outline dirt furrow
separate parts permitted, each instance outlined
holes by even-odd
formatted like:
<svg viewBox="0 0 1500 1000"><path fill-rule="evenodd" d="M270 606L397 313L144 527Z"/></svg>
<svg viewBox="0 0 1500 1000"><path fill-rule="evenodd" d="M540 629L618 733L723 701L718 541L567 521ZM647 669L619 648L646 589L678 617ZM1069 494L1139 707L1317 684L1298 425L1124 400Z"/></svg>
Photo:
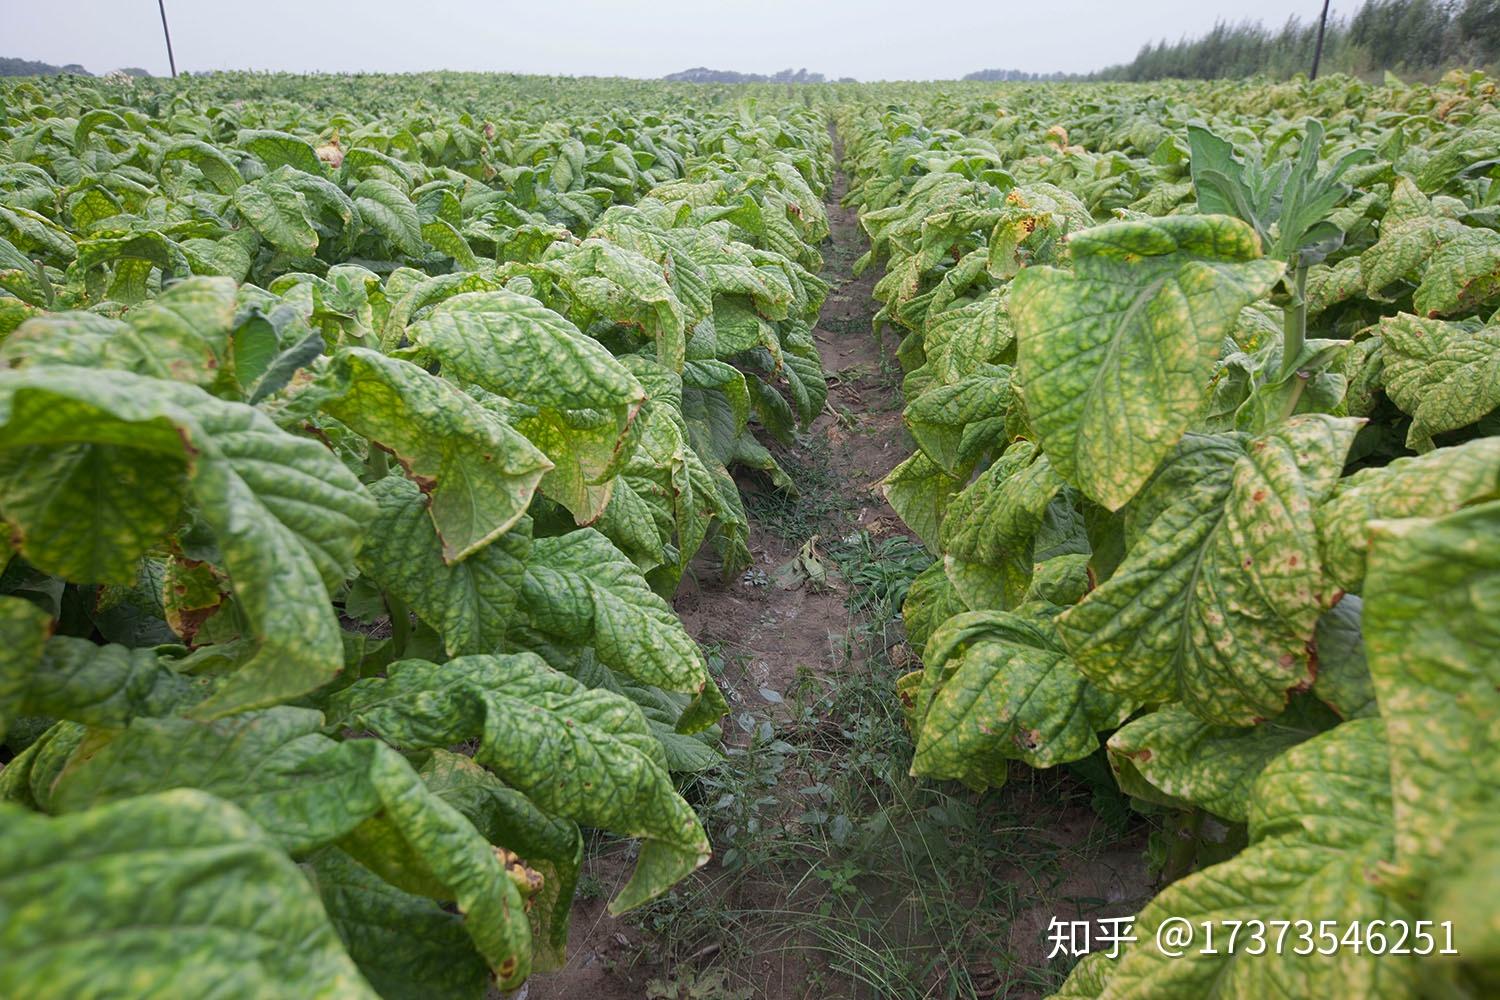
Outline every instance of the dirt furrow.
<svg viewBox="0 0 1500 1000"><path fill-rule="evenodd" d="M731 753L746 753L767 723L774 730L803 698L798 685L820 690L858 661L858 651L850 641L852 617L847 605L848 590L827 551L861 536L877 539L906 531L875 485L905 456L895 358L883 356L870 325L878 304L871 297L876 268L855 279L851 266L869 246L854 211L839 206L848 181L841 170L826 199L831 235L824 245L824 278L833 286L813 332L830 382L829 405L793 448L773 449L797 486L796 493L779 490L757 475L741 479L751 516L750 549L755 563L742 575L724 582L707 570L686 582L674 603L686 626L709 654L732 708L723 728ZM568 965L558 973L539 976L529 985L532 1000L585 997L603 1000L644 997L643 973L654 963L641 961L643 948L649 948L638 922L608 917L603 906L634 862L613 844L598 846L586 865L585 886L599 895L575 903ZM831 572L827 581L791 580L779 572L805 549ZM741 899L742 906L785 907L787 899ZM716 858L704 875L711 879L724 859ZM767 799L787 789L768 787Z"/></svg>

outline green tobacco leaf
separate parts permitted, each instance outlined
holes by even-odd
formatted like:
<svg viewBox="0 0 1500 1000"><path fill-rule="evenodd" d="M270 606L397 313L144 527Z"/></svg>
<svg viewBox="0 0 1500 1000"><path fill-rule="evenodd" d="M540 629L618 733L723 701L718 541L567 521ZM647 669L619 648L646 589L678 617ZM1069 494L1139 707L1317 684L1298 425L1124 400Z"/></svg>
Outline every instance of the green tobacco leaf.
<svg viewBox="0 0 1500 1000"><path fill-rule="evenodd" d="M18 597L0 596L0 741L4 741L9 717L20 714L15 705L17 689L29 682L42 658L44 649L52 627L52 616L30 602Z"/></svg>
<svg viewBox="0 0 1500 1000"><path fill-rule="evenodd" d="M192 787L235 803L290 853L301 854L336 843L402 889L457 902L463 927L505 986L523 981L529 969L530 932L520 894L489 845L457 810L430 793L403 757L378 740L357 740L339 743L321 734L323 716L312 710L282 707L203 723L185 719L139 719L85 761L70 768L55 790L53 804L58 811L91 813L104 804L173 787Z"/></svg>
<svg viewBox="0 0 1500 1000"><path fill-rule="evenodd" d="M933 552L939 552L942 522L952 497L963 487L967 477L955 477L946 472L921 451L917 451L896 467L881 482L881 489L887 500L902 519Z"/></svg>
<svg viewBox="0 0 1500 1000"><path fill-rule="evenodd" d="M398 476L390 476L370 488L379 507L358 557L360 570L379 584L382 589L399 597L443 638L445 651L451 656L501 651L514 620L513 614L519 602L530 545L530 525L525 521L459 563L446 563L443 542L434 529L423 494L413 482Z"/></svg>
<svg viewBox="0 0 1500 1000"><path fill-rule="evenodd" d="M320 240L311 218L312 213L303 194L282 178L270 175L239 187L232 196L232 204L243 219L273 247L294 257L310 257L318 250Z"/></svg>
<svg viewBox="0 0 1500 1000"><path fill-rule="evenodd" d="M1494 613L1500 598L1500 501L1493 501L1433 519L1415 518L1375 523L1366 579L1363 626L1369 667L1389 736L1396 831L1395 875L1408 892L1451 863L1446 849L1468 824L1492 813L1500 786L1500 759L1492 752L1500 709L1500 617Z"/></svg>
<svg viewBox="0 0 1500 1000"><path fill-rule="evenodd" d="M936 562L921 573L912 581L901 610L906 639L913 651L921 655L930 635L947 619L968 609L956 593L940 562Z"/></svg>
<svg viewBox="0 0 1500 1000"><path fill-rule="evenodd" d="M268 169L273 171L282 166L288 166L315 175L322 176L323 167L314 148L304 140L286 132L263 129L259 130L241 130L237 135L236 144L262 161Z"/></svg>
<svg viewBox="0 0 1500 1000"><path fill-rule="evenodd" d="M547 816L521 793L507 786L468 756L439 749L433 749L412 755L419 772L430 790L465 815L490 842L506 846L531 861L572 861L582 847L581 835L575 823Z"/></svg>
<svg viewBox="0 0 1500 1000"><path fill-rule="evenodd" d="M0 498L0 511L32 538L29 550L51 549L42 559L57 574L76 581L124 583L133 579L139 558L175 527L182 507L184 463L181 456L158 455L144 449L79 444L54 448L43 446L0 451L0 478L8 484ZM53 314L28 321L5 343L0 358L13 366L55 364L110 367L207 386L217 378L227 353L228 333L234 310L234 284L225 278L192 278L172 286L155 299L130 310L127 323L88 313ZM80 525L112 526L112 543L77 544Z"/></svg>
<svg viewBox="0 0 1500 1000"><path fill-rule="evenodd" d="M1267 252L1279 260L1308 264L1320 261L1343 244L1345 232L1327 218L1351 190L1339 179L1352 167L1374 158L1375 151L1364 147L1344 153L1328 171L1319 173L1319 160L1325 134L1322 123L1309 117L1305 121L1297 155L1266 166L1253 157L1242 162L1231 144L1200 125L1188 125L1192 179L1201 212L1232 214L1252 224L1268 245Z"/></svg>
<svg viewBox="0 0 1500 1000"><path fill-rule="evenodd" d="M1358 258L1368 297L1380 300L1409 282L1418 283L1413 295L1413 307L1424 316L1452 315L1492 300L1500 289L1500 235L1490 229L1468 226L1459 220L1441 215L1407 178L1399 179L1391 195L1391 204L1380 229L1380 239Z"/></svg>
<svg viewBox="0 0 1500 1000"><path fill-rule="evenodd" d="M911 773L934 778L957 778L974 787L1003 785L1008 760L1022 760L1036 767L1048 767L1086 757L1099 748L1098 732L1119 725L1131 711L1132 704L1091 684L1081 675L1062 645L1050 620L1002 612L976 612L955 615L933 633L924 647L925 678L914 704L916 744Z"/></svg>
<svg viewBox="0 0 1500 1000"><path fill-rule="evenodd" d="M52 313L26 321L0 347L0 360L14 368L32 364L66 364L115 368L208 387L218 378L227 358L230 328L235 312L235 286L228 278L192 277L170 286L157 297L130 310L123 322L88 312Z"/></svg>
<svg viewBox="0 0 1500 1000"><path fill-rule="evenodd" d="M1480 438L1455 447L1438 449L1416 458L1400 458L1380 468L1362 470L1340 481L1329 499L1318 508L1316 517L1326 571L1345 591L1361 591L1371 539L1371 522L1381 519L1438 516L1471 504L1500 497L1500 437Z"/></svg>
<svg viewBox="0 0 1500 1000"><path fill-rule="evenodd" d="M467 270L479 270L480 264L468 243L452 224L441 218L422 223L420 232L422 240L453 259L458 267Z"/></svg>
<svg viewBox="0 0 1500 1000"><path fill-rule="evenodd" d="M1373 717L1379 714L1372 680L1368 668L1362 633L1362 599L1354 594L1345 594L1336 605L1319 617L1314 636L1319 668L1312 692L1344 719Z"/></svg>
<svg viewBox="0 0 1500 1000"><path fill-rule="evenodd" d="M311 886L276 843L235 806L197 791L178 789L54 819L0 804L0 912L9 915L0 925L0 992L8 996L84 995L377 998L345 952Z"/></svg>
<svg viewBox="0 0 1500 1000"><path fill-rule="evenodd" d="M550 248L542 266L566 287L576 304L601 317L623 324L641 327L656 341L658 363L674 372L681 372L685 355L685 325L683 309L660 266L638 253L595 237L578 244L558 242Z"/></svg>
<svg viewBox="0 0 1500 1000"><path fill-rule="evenodd" d="M1491 812L1477 818L1446 847L1443 867L1435 872L1426 888L1424 911L1453 922L1456 944L1461 942L1461 974L1451 964L1439 971L1463 984L1457 988L1443 984L1459 995L1464 986L1473 995L1492 995L1497 985L1497 972L1500 968L1500 937L1494 916L1494 901L1500 889L1500 824Z"/></svg>
<svg viewBox="0 0 1500 1000"><path fill-rule="evenodd" d="M1463 226L1443 233L1436 249L1424 258L1425 272L1413 296L1413 307L1426 316L1450 315L1493 302L1500 291L1500 235L1487 228Z"/></svg>
<svg viewBox="0 0 1500 1000"><path fill-rule="evenodd" d="M200 171L209 182L222 194L231 194L245 182L228 156L217 147L201 140L182 137L171 142L163 148L159 168L167 163L181 160L189 162Z"/></svg>
<svg viewBox="0 0 1500 1000"><path fill-rule="evenodd" d="M0 449L0 512L27 558L34 564L70 581L124 584L135 580L140 559L177 526L183 506L186 463L181 455L169 455L127 446L103 447L91 444L63 444Z"/></svg>
<svg viewBox="0 0 1500 1000"><path fill-rule="evenodd" d="M89 733L88 728L79 724L65 721L53 724L0 772L0 801L14 803L35 811L50 811L52 786Z"/></svg>
<svg viewBox="0 0 1500 1000"><path fill-rule="evenodd" d="M0 288L24 302L33 306L48 308L52 306L54 293L45 269L4 238L0 238Z"/></svg>
<svg viewBox="0 0 1500 1000"><path fill-rule="evenodd" d="M299 371L312 364L324 354L327 345L321 333L312 331L291 346L256 361L264 360L264 367L246 371L242 366L243 355L239 354L239 347L244 341L236 337L236 367L242 386L248 393L248 403L254 406L288 386Z"/></svg>
<svg viewBox="0 0 1500 1000"><path fill-rule="evenodd" d="M1336 305L1354 298L1364 293L1364 283L1359 257L1351 257L1340 261L1332 267L1324 264L1315 265L1309 272L1306 299L1309 318L1315 317Z"/></svg>
<svg viewBox="0 0 1500 1000"><path fill-rule="evenodd" d="M343 668L343 646L327 590L351 575L353 556L375 506L352 473L320 443L286 433L257 409L216 399L189 385L125 373L57 366L32 368L0 376L0 454L9 457L18 449L41 457L59 448L93 447L116 453L123 447L147 460L186 465L188 489L218 543L221 561L261 650L196 709L207 716L271 704L319 687ZM144 543L129 525L130 509L60 537L38 538L19 523L23 554L37 567L70 566L84 550L122 545L133 553Z"/></svg>
<svg viewBox="0 0 1500 1000"><path fill-rule="evenodd" d="M543 874L543 883L528 900L533 934L533 970L559 968L565 961L572 902L583 858L583 837L576 823L547 816L521 793L508 787L468 756L435 749L414 755L414 764L430 790L465 815L486 839L519 854L529 867Z"/></svg>
<svg viewBox="0 0 1500 1000"><path fill-rule="evenodd" d="M1266 997L1344 996L1395 999L1416 995L1420 966L1412 955L1375 954L1350 947L1317 954L1317 917L1299 918L1291 914L1336 914L1342 928L1357 920L1414 921L1417 914L1383 894L1376 872L1391 855L1391 781L1381 721L1361 720L1344 724L1295 747L1271 762L1254 783L1249 810L1250 846L1230 860L1185 877L1165 889L1140 913L1132 928L1136 940L1117 961L1080 966L1079 976L1106 977L1096 996L1102 1000L1153 997L1218 997L1227 1000L1259 1000ZM1157 930L1170 919L1191 921L1198 934L1191 947L1170 956L1161 949ZM1278 921L1311 920L1310 947L1293 927L1277 949ZM1243 926L1231 950L1224 921L1263 921L1263 936ZM1205 948L1200 922L1215 921L1217 948Z"/></svg>
<svg viewBox="0 0 1500 1000"><path fill-rule="evenodd" d="M386 239L395 250L411 256L421 256L426 249L421 223L416 207L402 190L387 181L372 178L360 182L352 192L352 198L362 220Z"/></svg>
<svg viewBox="0 0 1500 1000"><path fill-rule="evenodd" d="M948 474L957 476L964 466L972 463L991 439L1004 440L1004 418L1012 397L1010 367L985 365L986 369L952 384L934 387L911 401L903 412L903 419L921 450ZM983 434L985 420L998 424L993 434Z"/></svg>
<svg viewBox="0 0 1500 1000"><path fill-rule="evenodd" d="M929 316L923 334L923 348L933 374L941 383L952 383L979 371L983 365L1002 362L1014 343L1014 334L1006 307L1007 288L991 291L981 298Z"/></svg>
<svg viewBox="0 0 1500 1000"><path fill-rule="evenodd" d="M584 529L534 541L524 583L522 609L534 629L561 640L591 645L601 663L641 683L693 695L707 715L699 729L713 722L727 709L699 649L669 604L650 588L636 567L598 531ZM698 719L699 709L688 710Z"/></svg>
<svg viewBox="0 0 1500 1000"><path fill-rule="evenodd" d="M626 359L652 396L635 421L640 431L635 449L615 480L608 507L595 525L645 573L664 566L663 573L675 583L703 542L710 518L718 506L716 491L706 484L707 469L691 469L685 423L680 409L680 384L675 375L637 355Z"/></svg>
<svg viewBox="0 0 1500 1000"><path fill-rule="evenodd" d="M1500 325L1474 329L1468 326L1402 314L1380 320L1384 362L1384 389L1393 402L1413 417L1406 445L1420 452L1433 448L1432 435L1467 426L1500 406Z"/></svg>
<svg viewBox="0 0 1500 1000"><path fill-rule="evenodd" d="M175 671L152 649L131 649L115 644L97 646L88 640L59 635L46 643L38 657L31 657L29 645L7 646L16 652L0 661L0 717L25 715L64 719L96 727L119 728L138 716L166 715L202 696L191 679ZM18 605L36 610L32 605L17 598L4 598L0 602L8 611Z"/></svg>
<svg viewBox="0 0 1500 1000"><path fill-rule="evenodd" d="M481 1000L486 994L490 972L469 941L460 916L446 912L437 902L396 889L334 847L310 857L305 866L331 923L358 969L384 1000L422 1000L437 995L463 1000Z"/></svg>
<svg viewBox="0 0 1500 1000"><path fill-rule="evenodd" d="M1032 572L1034 535L1041 526L1048 505L1063 483L1031 441L1019 440L952 500L941 530L941 543L950 578L969 607L1012 607L1021 601ZM976 571L987 571L1000 581L999 603L975 604L978 595L968 588Z"/></svg>
<svg viewBox="0 0 1500 1000"><path fill-rule="evenodd" d="M1242 823L1248 819L1251 787L1265 767L1285 751L1338 723L1338 718L1313 699L1301 698L1277 718L1253 727L1243 728L1207 724L1179 705L1169 705L1133 720L1108 739L1110 763L1123 790L1135 796L1174 805L1186 803L1202 807L1226 819Z"/></svg>
<svg viewBox="0 0 1500 1000"><path fill-rule="evenodd" d="M100 236L82 241L79 245L77 258L69 269L70 276L75 275L90 284L95 278L94 270L114 264L114 279L104 292L111 298L131 305L146 299L148 290L146 280L153 268L159 269L163 280L172 277L186 277L192 269L182 247L156 229L115 235ZM0 240L0 246L9 245Z"/></svg>
<svg viewBox="0 0 1500 1000"><path fill-rule="evenodd" d="M1247 179L1247 166L1238 156L1233 144L1201 125L1188 124L1187 134L1190 151L1189 165L1199 209L1204 214L1235 216L1261 229L1270 224L1268 207L1251 186L1254 175Z"/></svg>
<svg viewBox="0 0 1500 1000"><path fill-rule="evenodd" d="M1062 635L1083 673L1100 685L1143 703L1179 701L1200 719L1225 725L1246 726L1281 713L1290 691L1310 687L1314 676L1308 648L1318 616L1330 604L1312 512L1331 492L1360 420L1309 415L1296 417L1258 437L1189 435L1138 499L1134 510L1143 525L1115 574L1058 619Z"/></svg>
<svg viewBox="0 0 1500 1000"><path fill-rule="evenodd" d="M0 232L17 251L61 264L73 259L76 254L76 245L68 232L42 214L20 206L10 207L0 206Z"/></svg>
<svg viewBox="0 0 1500 1000"><path fill-rule="evenodd" d="M1281 276L1282 264L1258 258L1261 250L1252 228L1224 216L1184 216L1107 225L1075 234L1070 242L1074 271L1044 267L1026 268L1014 279L1009 308L1018 339L1018 375L1025 388L1028 414L1060 476L1106 507L1116 511L1138 491L1192 423L1222 343L1242 307L1267 293Z"/></svg>
<svg viewBox="0 0 1500 1000"><path fill-rule="evenodd" d="M1107 949L1100 949L1085 955L1072 970L1065 982L1047 1000L1098 1000L1105 988L1115 962L1109 958Z"/></svg>
<svg viewBox="0 0 1500 1000"><path fill-rule="evenodd" d="M1089 574L1090 553L1068 553L1047 559L1035 565L1029 586L1023 597L1023 602L1040 601L1061 607L1069 606L1078 602L1094 586Z"/></svg>
<svg viewBox="0 0 1500 1000"><path fill-rule="evenodd" d="M623 697L590 688L550 668L533 654L460 657L440 666L415 660L392 664L386 678L364 679L332 697L331 718L340 725L370 730L405 750L441 748L478 737L482 741L474 758L548 814L644 840L634 875L610 906L616 913L646 902L708 860L709 844L692 809L678 795L659 759L660 749L638 707Z"/></svg>
<svg viewBox="0 0 1500 1000"><path fill-rule="evenodd" d="M452 565L467 558L513 527L525 514L537 485L553 464L523 436L469 396L410 362L389 358L374 351L356 348L339 351L330 370L330 381L338 394L323 403L324 409L363 436L391 451L427 497L432 521L441 540L444 560Z"/></svg>
<svg viewBox="0 0 1500 1000"><path fill-rule="evenodd" d="M444 300L406 330L419 351L440 361L447 378L471 382L489 392L538 409L511 421L557 466L543 479L542 489L571 509L580 523L591 523L608 503L608 488L591 489L611 478L621 462L628 458L629 429L647 394L636 378L599 343L579 332L570 322L531 298L505 291L463 293Z"/></svg>
<svg viewBox="0 0 1500 1000"><path fill-rule="evenodd" d="M640 430L640 420L632 415L623 430L618 417L608 412L596 410L570 411L537 408L525 415L517 412L512 418L514 425L555 464L543 478L538 491L569 510L579 525L593 524L600 519L610 502L621 467L633 456Z"/></svg>

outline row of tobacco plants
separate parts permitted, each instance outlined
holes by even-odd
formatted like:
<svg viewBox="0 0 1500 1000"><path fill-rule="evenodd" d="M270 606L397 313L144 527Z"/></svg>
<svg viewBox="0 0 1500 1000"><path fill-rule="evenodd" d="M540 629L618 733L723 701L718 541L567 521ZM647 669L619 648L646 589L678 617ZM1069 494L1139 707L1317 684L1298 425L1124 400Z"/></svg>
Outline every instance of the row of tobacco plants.
<svg viewBox="0 0 1500 1000"><path fill-rule="evenodd" d="M708 91L470 76L341 79L213 76L184 83L23 82L0 89L0 522L0 995L483 996L561 958L586 826L639 840L633 875L610 905L616 913L652 899L707 860L711 845L670 774L712 766L724 699L668 601L692 561L732 574L748 562L746 515L729 469L739 465L784 478L757 433L786 441L823 408L827 388L809 329L827 289L816 276L832 150L819 114L730 106Z"/></svg>
<svg viewBox="0 0 1500 1000"><path fill-rule="evenodd" d="M1500 324L1500 177L1495 83L1475 75L1428 87L1369 87L1343 77L1298 84L1010 89L995 97L894 92L888 108L845 107L840 120L855 181L849 194L884 266L879 320L900 331L907 422L917 450L884 481L891 504L940 559L912 585L903 620L924 667L900 680L899 695L915 738L914 773L997 787L1015 762L1046 769L1105 753L1121 790L1171 832L1164 888L1141 912L1120 958L1090 954L1057 994L1068 998L1494 996L1500 987L1500 751ZM1157 929L1186 919L1198 938L1179 958L1160 945ZM1277 948L1274 921L1301 920L1320 936L1305 950L1299 928ZM1270 944L1247 931L1227 945L1230 923L1263 920Z"/></svg>

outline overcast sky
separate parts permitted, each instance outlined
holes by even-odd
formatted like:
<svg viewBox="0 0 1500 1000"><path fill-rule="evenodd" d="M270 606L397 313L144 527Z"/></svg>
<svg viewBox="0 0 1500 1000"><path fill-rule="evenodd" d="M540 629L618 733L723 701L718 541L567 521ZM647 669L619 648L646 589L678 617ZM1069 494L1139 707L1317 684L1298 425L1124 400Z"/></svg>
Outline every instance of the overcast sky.
<svg viewBox="0 0 1500 1000"><path fill-rule="evenodd" d="M951 79L981 68L1082 72L1129 60L1144 42L1202 33L1217 19L1257 18L1278 26L1292 12L1311 20L1321 7L1317 0L921 0L530 0L166 0L179 71L243 68L300 71L411 71L442 69L654 77L694 66L764 73L790 67L861 79ZM156 0L0 0L0 55L82 65L96 73L129 65L168 72Z"/></svg>

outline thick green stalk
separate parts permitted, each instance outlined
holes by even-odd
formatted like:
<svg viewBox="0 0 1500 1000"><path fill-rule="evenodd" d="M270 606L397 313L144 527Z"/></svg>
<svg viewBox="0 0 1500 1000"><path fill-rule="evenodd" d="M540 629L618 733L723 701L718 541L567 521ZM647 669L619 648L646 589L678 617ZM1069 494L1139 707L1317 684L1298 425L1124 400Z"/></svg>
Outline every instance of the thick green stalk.
<svg viewBox="0 0 1500 1000"><path fill-rule="evenodd" d="M390 619L392 630L391 640L394 659L401 659L405 653L411 633L410 611L405 602L388 590L383 596Z"/></svg>
<svg viewBox="0 0 1500 1000"><path fill-rule="evenodd" d="M373 478L378 481L388 474L389 468L387 452L382 448L372 443L369 448L367 462Z"/></svg>
<svg viewBox="0 0 1500 1000"><path fill-rule="evenodd" d="M1307 306L1305 293L1309 266L1298 263L1294 271L1291 299L1285 308L1284 317L1284 333L1282 365L1277 381L1285 380L1293 373L1305 341L1307 320Z"/></svg>
<svg viewBox="0 0 1500 1000"><path fill-rule="evenodd" d="M1163 882L1169 884L1176 881L1189 873L1197 859L1204 816L1203 809L1195 808L1190 812L1178 814L1174 822L1169 822L1169 834L1172 839L1162 872Z"/></svg>
<svg viewBox="0 0 1500 1000"><path fill-rule="evenodd" d="M1299 263L1294 272L1292 300L1285 306L1284 321L1283 357L1277 381L1282 382L1295 376L1296 380L1281 413L1281 417L1284 421L1294 413L1308 380L1307 376L1297 371L1296 366L1305 342L1307 319L1307 306L1305 293L1308 267Z"/></svg>

